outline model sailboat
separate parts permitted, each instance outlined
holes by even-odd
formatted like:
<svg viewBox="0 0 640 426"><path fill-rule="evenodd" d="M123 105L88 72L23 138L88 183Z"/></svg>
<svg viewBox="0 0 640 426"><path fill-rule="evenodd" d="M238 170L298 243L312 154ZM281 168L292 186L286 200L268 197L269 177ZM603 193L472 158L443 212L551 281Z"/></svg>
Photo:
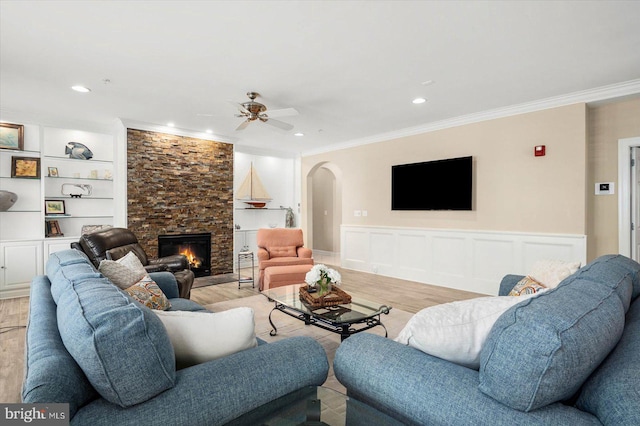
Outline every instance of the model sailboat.
<svg viewBox="0 0 640 426"><path fill-rule="evenodd" d="M236 195L236 199L240 200L248 204L253 208L264 208L267 202L271 201L272 199L264 187L252 163L251 164L249 172L240 186Z"/></svg>

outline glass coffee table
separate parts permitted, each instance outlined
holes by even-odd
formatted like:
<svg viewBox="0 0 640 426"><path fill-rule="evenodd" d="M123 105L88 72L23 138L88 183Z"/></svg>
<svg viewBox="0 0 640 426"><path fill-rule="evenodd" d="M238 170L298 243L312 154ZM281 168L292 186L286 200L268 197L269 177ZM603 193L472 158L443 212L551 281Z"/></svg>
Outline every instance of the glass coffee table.
<svg viewBox="0 0 640 426"><path fill-rule="evenodd" d="M273 329L270 333L274 337L277 333L277 329L272 320L273 311L279 311L303 321L308 325L313 325L330 331L339 334L343 340L354 334L379 326L385 329L385 338L388 332L380 320L380 314L388 314L392 307L352 296L351 303L317 308L311 306L300 300L299 288L306 284L296 284L270 289L261 293L276 304L269 316L269 321Z"/></svg>
<svg viewBox="0 0 640 426"><path fill-rule="evenodd" d="M396 420L372 407L329 388L309 386L277 399L259 407L230 422L225 426L253 426L258 425L281 426L296 426L300 425L309 426L399 426L404 424Z"/></svg>

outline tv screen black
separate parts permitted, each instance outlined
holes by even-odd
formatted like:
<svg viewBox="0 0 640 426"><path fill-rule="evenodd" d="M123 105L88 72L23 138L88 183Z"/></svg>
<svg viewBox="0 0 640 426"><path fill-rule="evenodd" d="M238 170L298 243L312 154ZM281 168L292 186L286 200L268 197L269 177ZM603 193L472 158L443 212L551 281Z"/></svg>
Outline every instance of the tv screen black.
<svg viewBox="0 0 640 426"><path fill-rule="evenodd" d="M392 185L391 204L392 210L472 210L472 156L392 166Z"/></svg>

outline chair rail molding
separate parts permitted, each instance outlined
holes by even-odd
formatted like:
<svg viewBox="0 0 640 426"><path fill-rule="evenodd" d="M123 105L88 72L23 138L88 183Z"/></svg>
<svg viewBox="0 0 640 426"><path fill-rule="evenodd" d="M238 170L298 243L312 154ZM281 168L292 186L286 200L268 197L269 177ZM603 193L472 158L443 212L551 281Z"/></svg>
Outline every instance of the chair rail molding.
<svg viewBox="0 0 640 426"><path fill-rule="evenodd" d="M495 231L391 227L341 225L341 267L424 283L490 295L497 295L501 278L507 274L527 274L538 259L549 259L586 262L587 254L586 235L509 232Z"/></svg>

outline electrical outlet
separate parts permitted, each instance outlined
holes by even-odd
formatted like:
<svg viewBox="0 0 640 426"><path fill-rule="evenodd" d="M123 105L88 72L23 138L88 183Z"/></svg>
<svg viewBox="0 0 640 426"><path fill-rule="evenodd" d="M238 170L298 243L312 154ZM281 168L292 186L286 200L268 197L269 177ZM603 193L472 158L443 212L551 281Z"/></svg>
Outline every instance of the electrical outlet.
<svg viewBox="0 0 640 426"><path fill-rule="evenodd" d="M364 217L368 216L368 214L367 210L363 210L362 212L362 216Z"/></svg>
<svg viewBox="0 0 640 426"><path fill-rule="evenodd" d="M358 210L354 210L354 216L356 217L358 217L362 216L362 211Z"/></svg>

